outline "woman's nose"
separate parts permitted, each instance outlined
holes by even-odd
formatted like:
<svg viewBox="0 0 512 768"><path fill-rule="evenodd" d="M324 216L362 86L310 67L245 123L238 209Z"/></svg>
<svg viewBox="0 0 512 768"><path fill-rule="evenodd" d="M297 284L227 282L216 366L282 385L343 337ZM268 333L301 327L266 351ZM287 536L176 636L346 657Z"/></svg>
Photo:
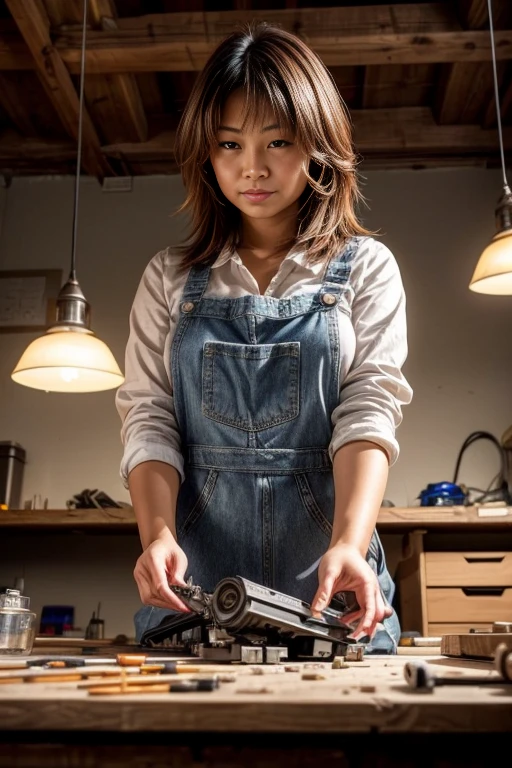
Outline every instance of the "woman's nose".
<svg viewBox="0 0 512 768"><path fill-rule="evenodd" d="M254 151L245 153L243 159L243 175L247 178L260 178L268 176L268 168L262 157L262 154Z"/></svg>

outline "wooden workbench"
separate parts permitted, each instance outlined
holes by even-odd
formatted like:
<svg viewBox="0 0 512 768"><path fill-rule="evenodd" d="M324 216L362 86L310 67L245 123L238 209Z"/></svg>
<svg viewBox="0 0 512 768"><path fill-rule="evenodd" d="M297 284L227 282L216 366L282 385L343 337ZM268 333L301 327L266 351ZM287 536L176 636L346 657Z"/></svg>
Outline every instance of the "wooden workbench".
<svg viewBox="0 0 512 768"><path fill-rule="evenodd" d="M276 672L276 667L266 667L263 674L254 674L251 667L226 667L226 672L238 670L235 682L221 683L219 690L209 693L140 694L93 697L75 683L21 683L0 685L0 768L80 767L104 765L114 768L193 765L197 768L294 765L311 767L326 763L345 767L353 764L385 766L399 764L388 760L401 756L400 766L419 764L402 752L405 746L433 759L427 765L471 765L479 749L488 749L490 732L494 745L512 732L512 686L441 686L432 693L419 693L406 686L402 670L410 655L392 657L369 657L337 671L327 663L303 668L301 672ZM430 655L424 657L440 675L453 672L463 675L494 675L492 664ZM302 680L303 672L323 675L325 679Z"/></svg>

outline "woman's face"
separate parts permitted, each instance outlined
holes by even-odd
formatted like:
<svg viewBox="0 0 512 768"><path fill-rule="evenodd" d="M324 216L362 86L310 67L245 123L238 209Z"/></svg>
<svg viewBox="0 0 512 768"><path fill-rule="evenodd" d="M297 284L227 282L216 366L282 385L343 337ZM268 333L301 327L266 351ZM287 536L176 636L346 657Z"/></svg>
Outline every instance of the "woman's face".
<svg viewBox="0 0 512 768"><path fill-rule="evenodd" d="M307 179L303 167L304 156L295 142L295 137L277 124L275 116L269 108L262 110L261 119L255 126L242 132L243 112L243 94L236 90L227 100L222 111L221 122L217 134L217 142L209 156L220 188L227 199L240 210L243 216L260 219L276 217L283 213L298 212L298 200L307 185Z"/></svg>

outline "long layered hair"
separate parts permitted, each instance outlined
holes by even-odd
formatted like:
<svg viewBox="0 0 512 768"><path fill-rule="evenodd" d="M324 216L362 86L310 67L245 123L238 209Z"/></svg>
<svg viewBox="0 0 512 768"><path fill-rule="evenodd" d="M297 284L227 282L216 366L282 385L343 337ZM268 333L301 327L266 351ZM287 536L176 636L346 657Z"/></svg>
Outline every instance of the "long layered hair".
<svg viewBox="0 0 512 768"><path fill-rule="evenodd" d="M352 235L370 234L358 221L354 207L362 197L358 184L350 118L345 104L329 72L318 56L296 36L273 25L259 23L247 25L226 38L212 54L194 85L177 130L175 152L187 193L185 201L178 212L187 211L191 214L191 232L187 241L179 249L184 267L201 262L213 261L225 247L235 249L240 233L241 213L223 194L217 182L209 156L215 144L223 106L230 94L240 89L244 96L244 112L243 127L256 124L266 106L270 107L280 125L290 129L305 157L304 166L308 182L300 199L295 246L304 250L310 262L328 260L337 254Z"/></svg>

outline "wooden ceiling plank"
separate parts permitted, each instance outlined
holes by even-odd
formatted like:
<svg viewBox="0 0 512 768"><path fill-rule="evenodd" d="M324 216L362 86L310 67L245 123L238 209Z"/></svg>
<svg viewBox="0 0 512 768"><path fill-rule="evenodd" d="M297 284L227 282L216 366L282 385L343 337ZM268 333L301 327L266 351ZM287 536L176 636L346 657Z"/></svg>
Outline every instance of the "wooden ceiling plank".
<svg viewBox="0 0 512 768"><path fill-rule="evenodd" d="M459 18L463 27L470 29L483 29L488 21L487 0L456 0L456 7Z"/></svg>
<svg viewBox="0 0 512 768"><path fill-rule="evenodd" d="M479 125L459 125L441 126L437 125L428 107L409 107L405 108L368 110L351 110L354 127L354 138L357 151L371 154L388 151L397 152L449 153L462 154L471 152L490 153L497 151L498 144L497 131L481 129ZM172 160L175 131L166 130L144 143L121 143L101 147L106 156L124 157L129 161ZM508 146L512 146L512 127L505 127L504 132Z"/></svg>
<svg viewBox="0 0 512 768"><path fill-rule="evenodd" d="M497 66L498 82L498 88L500 95L500 112L501 120L503 124L510 122L512 115L512 64L508 63L499 62ZM497 128L497 123L496 102L493 89L490 94L481 124L483 128ZM501 88L505 83L505 89Z"/></svg>
<svg viewBox="0 0 512 768"><path fill-rule="evenodd" d="M33 57L36 72L48 96L68 133L76 140L78 135L79 100L68 71L66 67L51 41L49 19L40 0L6 0L7 6L19 29ZM83 118L83 167L91 174L101 179L110 169L101 152L99 139L94 126L84 107Z"/></svg>
<svg viewBox="0 0 512 768"><path fill-rule="evenodd" d="M148 124L138 84L134 74L126 73L119 73L85 81L88 105L103 136L107 142L113 141L115 136L128 141L146 141L148 137ZM108 29L115 29L117 25L117 10L115 4L112 0L90 0L89 17L93 26Z"/></svg>
<svg viewBox="0 0 512 768"><path fill-rule="evenodd" d="M341 39L328 36L307 39L307 43L322 59L327 66L353 66L399 64L427 64L431 63L488 61L490 56L489 33L478 31L440 32L424 38L408 34L348 37ZM218 41L207 42L188 40L183 36L181 41L162 40L162 36L137 35L131 36L99 32L91 34L86 66L88 71L98 74L128 72L177 71L198 71L202 69ZM62 37L56 40L57 49L71 73L79 73L80 54L72 39L68 35L65 42ZM497 59L512 59L512 31L496 31Z"/></svg>
<svg viewBox="0 0 512 768"><path fill-rule="evenodd" d="M0 136L0 161L4 163L9 161L24 160L35 161L64 162L76 160L76 148L73 142L61 141L42 140L37 138L24 138L12 131L4 131Z"/></svg>
<svg viewBox="0 0 512 768"><path fill-rule="evenodd" d="M88 110L102 140L108 142L120 140L133 141L146 141L148 134L147 121L135 75L125 74L98 76L89 74L86 67L85 91ZM57 36L60 29L78 29L80 36L83 10L83 0L72 3L67 0L44 0L45 5L52 28L52 34ZM88 26L97 29L116 29L117 9L113 0L88 0Z"/></svg>
<svg viewBox="0 0 512 768"><path fill-rule="evenodd" d="M372 66L365 68L365 79L363 91L364 96L361 107L367 109L376 109L388 107L405 107L428 103L434 80L434 65L391 65L386 67Z"/></svg>
<svg viewBox="0 0 512 768"><path fill-rule="evenodd" d="M357 6L330 8L305 8L295 9L156 14L138 17L118 19L118 29L91 33L88 48L88 70L96 72L188 71L201 69L217 43L239 23L259 18L277 23L301 36L320 55L327 66L432 63L456 61L489 61L490 45L488 32L480 30L462 30L448 3L423 3L389 6ZM76 31L70 30L57 37L56 45L71 72L76 71L80 58L80 38ZM498 30L496 34L498 58L512 58L512 30Z"/></svg>
<svg viewBox="0 0 512 768"><path fill-rule="evenodd" d="M20 96L19 88L11 72L0 72L0 103L14 126L24 135L33 136L37 134L37 130L25 105L23 100Z"/></svg>
<svg viewBox="0 0 512 768"><path fill-rule="evenodd" d="M237 23L260 18L277 23L298 34L318 52L328 66L349 66L353 65L435 63L457 61L488 61L490 57L489 34L484 30L462 30L448 3L421 3L404 5L285 9L274 11L243 11L171 13L116 19L118 28L89 32L86 69L97 74L108 73L163 71L192 71L201 69L215 46ZM79 73L81 32L77 28L61 29L54 43L70 72ZM12 40L2 41L0 35L0 67L23 68L27 66L26 56ZM512 30L496 30L497 58L512 59Z"/></svg>
<svg viewBox="0 0 512 768"><path fill-rule="evenodd" d="M52 29L60 27L64 25L72 24L81 25L82 21L83 6L82 1L78 2L69 2L69 0L42 0Z"/></svg>
<svg viewBox="0 0 512 768"><path fill-rule="evenodd" d="M438 83L434 97L433 110L436 121L441 125L446 125L464 121L461 116L467 103L474 79L478 76L481 64L475 63L455 64L442 66Z"/></svg>
<svg viewBox="0 0 512 768"><path fill-rule="evenodd" d="M0 19L0 70L32 70L34 66L31 54L25 42L19 33L17 26L12 19Z"/></svg>
<svg viewBox="0 0 512 768"><path fill-rule="evenodd" d="M481 31L489 37L489 54L485 63L463 63L457 62L443 67L434 99L433 110L437 121L441 124L480 122L483 128L495 127L496 123L491 116L495 112L493 80L490 45L489 20L487 0L457 0L456 6L459 20L464 30ZM494 0L493 9L493 30L502 30L508 19L505 3L500 4ZM503 68L499 69L499 76L503 75Z"/></svg>
<svg viewBox="0 0 512 768"><path fill-rule="evenodd" d="M456 11L461 24L464 28L473 29L483 29L489 27L488 10L487 0L456 0ZM510 0L493 0L492 5L493 29L503 29L512 21L512 12Z"/></svg>

